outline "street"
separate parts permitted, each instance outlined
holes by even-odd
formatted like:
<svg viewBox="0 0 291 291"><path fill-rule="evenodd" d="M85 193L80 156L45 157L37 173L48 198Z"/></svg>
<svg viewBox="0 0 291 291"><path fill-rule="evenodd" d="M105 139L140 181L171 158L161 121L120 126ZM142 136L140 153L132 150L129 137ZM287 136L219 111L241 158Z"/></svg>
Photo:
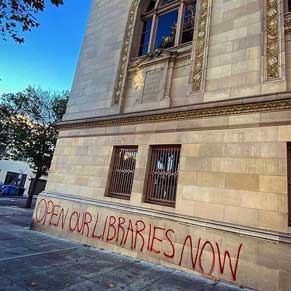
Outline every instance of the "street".
<svg viewBox="0 0 291 291"><path fill-rule="evenodd" d="M33 210L20 208L26 200L0 197L0 218L1 222L0 233L0 278L1 282L0 289L5 291L18 290L105 290L183 290L224 291L247 290L220 282L216 282L190 274L163 267L106 251L90 247L50 236L30 230L31 219Z"/></svg>

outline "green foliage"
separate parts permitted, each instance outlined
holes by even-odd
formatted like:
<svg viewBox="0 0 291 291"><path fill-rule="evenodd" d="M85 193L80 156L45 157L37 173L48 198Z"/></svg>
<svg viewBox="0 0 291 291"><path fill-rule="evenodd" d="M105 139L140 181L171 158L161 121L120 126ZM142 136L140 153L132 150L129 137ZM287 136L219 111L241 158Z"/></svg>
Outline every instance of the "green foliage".
<svg viewBox="0 0 291 291"><path fill-rule="evenodd" d="M46 6L47 2L50 1L53 5L58 6L63 4L65 2L62 0L50 0L47 1L43 0L0 0L0 35L3 40L7 40L8 35L17 42L21 43L24 42L24 39L20 32L30 31L32 28L40 26L36 18L36 14L44 10Z"/></svg>
<svg viewBox="0 0 291 291"><path fill-rule="evenodd" d="M7 116L9 116L8 109L4 106L0 106L0 159L1 159L5 149L7 146L9 142L9 134L8 136L9 130L9 124Z"/></svg>
<svg viewBox="0 0 291 291"><path fill-rule="evenodd" d="M65 111L69 93L65 92L58 94L30 87L23 91L13 94L3 94L0 103L0 112L1 116L0 125L0 130L1 134L0 141L7 146L5 156L6 159L21 160L27 160L34 169L38 172L43 172L50 167L51 160L57 139L57 130L55 126L61 119Z"/></svg>

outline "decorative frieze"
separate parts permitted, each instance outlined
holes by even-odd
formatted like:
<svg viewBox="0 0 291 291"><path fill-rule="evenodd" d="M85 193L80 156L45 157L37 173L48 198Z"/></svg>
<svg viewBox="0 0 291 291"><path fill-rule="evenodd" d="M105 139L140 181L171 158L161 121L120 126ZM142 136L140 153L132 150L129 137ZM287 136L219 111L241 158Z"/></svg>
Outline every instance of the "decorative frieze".
<svg viewBox="0 0 291 291"><path fill-rule="evenodd" d="M202 91L202 84L204 76L204 71L206 59L206 46L209 27L209 11L210 13L209 4L210 0L200 0L200 6L197 36L196 40L193 41L194 47L193 63L192 90L194 92L198 92Z"/></svg>
<svg viewBox="0 0 291 291"><path fill-rule="evenodd" d="M287 13L286 15L285 13L285 23L284 25L285 29L285 33L287 34L291 34L291 13Z"/></svg>
<svg viewBox="0 0 291 291"><path fill-rule="evenodd" d="M225 116L243 114L251 113L268 112L283 110L291 110L291 99L286 99L284 100L277 100L266 102L260 102L245 104L224 106L216 107L212 107L200 109L193 109L185 111L181 111L160 113L146 115L128 116L121 116L117 118L98 119L94 121L93 120L86 122L87 121L79 122L63 122L59 123L58 127L63 130L70 129L100 127L115 126L126 125L172 121L203 118L221 116Z"/></svg>
<svg viewBox="0 0 291 291"><path fill-rule="evenodd" d="M278 0L267 0L266 30L267 50L266 48L267 66L267 80L271 80L279 78L280 76L279 45L279 5Z"/></svg>

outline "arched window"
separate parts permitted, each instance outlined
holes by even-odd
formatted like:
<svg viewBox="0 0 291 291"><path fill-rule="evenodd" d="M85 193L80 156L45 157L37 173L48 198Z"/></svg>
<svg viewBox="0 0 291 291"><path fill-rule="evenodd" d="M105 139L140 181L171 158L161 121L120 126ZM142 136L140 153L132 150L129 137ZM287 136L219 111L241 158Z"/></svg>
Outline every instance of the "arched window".
<svg viewBox="0 0 291 291"><path fill-rule="evenodd" d="M159 48L169 48L192 41L193 37L197 0L151 0L146 8L144 13L141 15L141 19L143 27L141 37L139 51L139 57Z"/></svg>

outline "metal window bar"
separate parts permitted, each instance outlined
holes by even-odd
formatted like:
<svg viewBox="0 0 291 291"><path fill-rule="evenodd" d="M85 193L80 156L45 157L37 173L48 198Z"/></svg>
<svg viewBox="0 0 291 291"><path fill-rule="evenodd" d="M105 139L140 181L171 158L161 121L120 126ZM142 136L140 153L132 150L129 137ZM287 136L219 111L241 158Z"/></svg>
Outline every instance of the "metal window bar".
<svg viewBox="0 0 291 291"><path fill-rule="evenodd" d="M178 176L180 155L181 146L152 146L150 164L149 168L147 190L146 189L145 201L147 202L169 206L175 206Z"/></svg>
<svg viewBox="0 0 291 291"><path fill-rule="evenodd" d="M130 199L132 188L134 176L136 162L136 158L138 149L137 147L116 147L114 151L112 172L111 173L111 178L108 196L126 199Z"/></svg>

